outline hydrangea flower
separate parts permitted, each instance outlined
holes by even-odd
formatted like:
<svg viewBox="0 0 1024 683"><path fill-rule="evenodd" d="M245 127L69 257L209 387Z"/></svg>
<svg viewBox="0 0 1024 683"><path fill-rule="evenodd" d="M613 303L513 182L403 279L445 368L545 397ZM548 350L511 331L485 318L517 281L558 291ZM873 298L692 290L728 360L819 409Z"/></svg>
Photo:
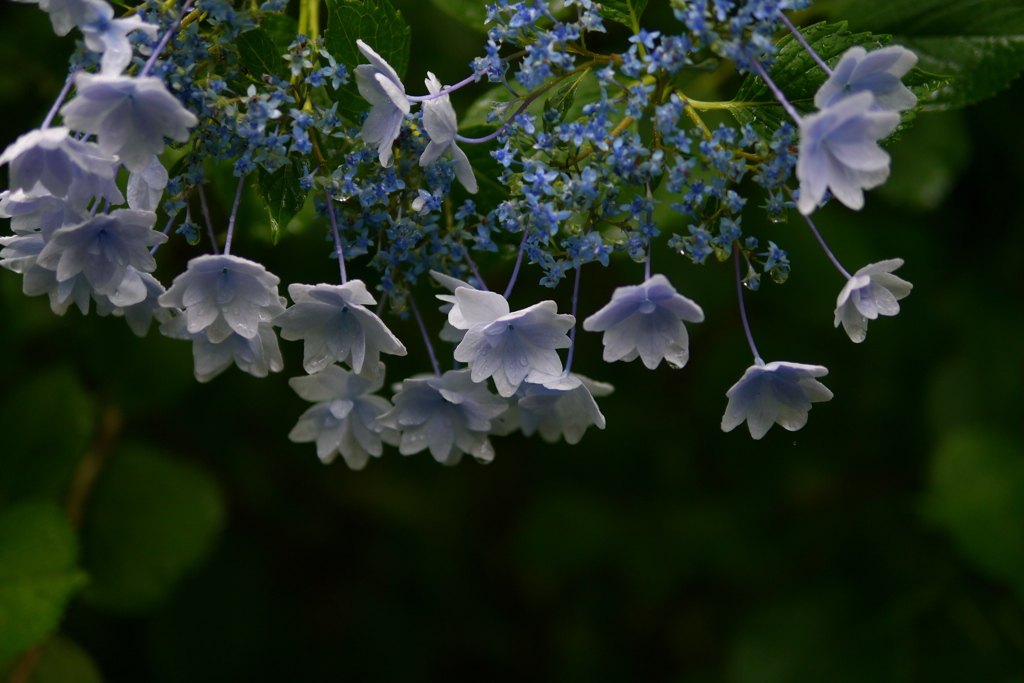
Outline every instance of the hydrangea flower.
<svg viewBox="0 0 1024 683"><path fill-rule="evenodd" d="M803 118L800 128L800 151L796 170L800 183L798 209L805 215L812 213L829 189L841 203L857 211L864 206L863 190L876 187L885 182L889 174L890 156L876 143L896 130L900 120L899 113L873 110L874 95L863 91L839 100L828 108Z"/></svg>
<svg viewBox="0 0 1024 683"><path fill-rule="evenodd" d="M828 370L824 366L784 362L773 362L766 364L757 358L754 365L748 368L740 380L731 387L726 394L729 400L721 425L723 431L729 432L746 420L752 438L759 440L766 434L773 424L778 424L788 431L796 431L805 425L812 403L830 400L834 394L815 378L827 375Z"/></svg>
<svg viewBox="0 0 1024 683"><path fill-rule="evenodd" d="M77 209L83 209L94 196L103 197L115 205L123 203L124 199L115 182L119 162L117 158L106 152L94 143L79 141L70 136L68 127L55 127L42 130L34 130L21 136L0 155L0 165L10 163L10 190L24 190L27 196L43 195L42 187L54 197L65 199Z"/></svg>
<svg viewBox="0 0 1024 683"><path fill-rule="evenodd" d="M59 36L65 36L76 26L85 21L89 10L89 0L14 0L25 3L38 4L40 8L48 13L55 33Z"/></svg>
<svg viewBox="0 0 1024 683"><path fill-rule="evenodd" d="M443 327L439 335L439 339L457 344L465 337L465 330L460 330L452 326L446 316L457 304L454 292L459 287L474 289L469 283L433 270L429 272L431 276L446 288L454 294L450 295L436 295L436 298L446 303L438 309L446 315Z"/></svg>
<svg viewBox="0 0 1024 683"><path fill-rule="evenodd" d="M187 319L179 315L160 326L161 333L168 337L193 341L194 375L200 383L209 382L234 363L244 372L258 378L266 377L269 372L280 372L283 368L283 361L277 338L271 325L265 322L258 325L256 334L248 338L233 332L219 342L211 342L204 333L189 333ZM283 309L285 300L281 298L278 306Z"/></svg>
<svg viewBox="0 0 1024 683"><path fill-rule="evenodd" d="M103 0L86 0L86 8L85 16L79 24L87 49L101 54L101 73L112 75L120 75L131 61L133 54L132 46L127 35L136 30L140 30L148 34L151 40L155 39L159 26L145 22L136 15L115 19L113 8Z"/></svg>
<svg viewBox="0 0 1024 683"><path fill-rule="evenodd" d="M548 300L511 313L507 301L500 294L460 287L455 290L457 304L449 313L449 321L453 327L467 331L463 340L455 350L454 359L468 364L474 382L481 382L493 376L499 395L507 397L513 395L523 381L532 377L558 375L563 371L556 349L567 348L571 345L567 332L575 323L575 317L567 314L558 314L555 302Z"/></svg>
<svg viewBox="0 0 1024 683"><path fill-rule="evenodd" d="M142 171L130 173L127 185L127 200L130 208L155 212L160 205L164 190L169 181L169 176L167 171L156 156L153 156L149 164Z"/></svg>
<svg viewBox="0 0 1024 683"><path fill-rule="evenodd" d="M494 419L508 408L508 402L490 393L485 384L476 383L471 377L468 369L448 371L441 376L415 377L404 380L400 390L394 397L394 408L377 419L381 425L401 432L399 450L402 455L411 455L429 449L435 460L446 465L456 465L465 453L472 454L478 461L488 462L494 459L494 450L488 438Z"/></svg>
<svg viewBox="0 0 1024 683"><path fill-rule="evenodd" d="M865 91L871 92L875 98L874 108L887 111L900 111L913 108L917 102L917 97L901 82L901 78L917 64L917 55L904 47L896 45L868 52L861 46L854 46L846 51L829 77L816 93L814 101L816 108L823 109L855 93Z"/></svg>
<svg viewBox="0 0 1024 683"><path fill-rule="evenodd" d="M360 95L373 106L363 125L360 135L367 144L378 148L380 164L386 168L391 166L393 158L392 145L398 137L404 116L410 112L411 108L402 83L394 69L361 39L356 41L360 51L371 63L357 66L355 72L357 85Z"/></svg>
<svg viewBox="0 0 1024 683"><path fill-rule="evenodd" d="M116 316L123 315L129 327L137 337L145 337L154 319L160 323L168 322L172 317L172 310L159 305L159 298L165 291L164 286L149 273L139 273L129 266L124 279L116 291L107 297L112 305L117 307L112 313ZM175 314L181 314L175 309Z"/></svg>
<svg viewBox="0 0 1024 683"><path fill-rule="evenodd" d="M693 301L679 294L664 275L656 274L640 285L619 287L615 290L609 303L584 321L583 330L604 332L603 341L604 347L603 358L606 362L631 361L639 356L647 369L655 369L663 358L673 367L680 368L685 365L689 358L688 335L683 322L701 322L705 319L702 309Z"/></svg>
<svg viewBox="0 0 1024 683"><path fill-rule="evenodd" d="M336 365L330 365L314 375L290 378L288 383L300 397L315 404L303 413L287 437L295 443L316 442L317 454L322 463L331 463L339 452L352 470L362 470L371 456L380 457L383 451L382 443L398 445L399 431L381 425L377 419L393 407L385 398L372 395L383 387L383 370L377 373L377 379L372 380L347 371Z"/></svg>
<svg viewBox="0 0 1024 683"><path fill-rule="evenodd" d="M164 148L164 136L179 142L188 142L190 135L188 129L198 124L198 119L167 91L161 80L155 77L132 77L104 74L94 74L82 71L75 76L77 96L62 107L61 112L67 125L72 129L97 135L98 145L107 154L118 154L122 162L130 171L144 171L154 155L160 154Z"/></svg>
<svg viewBox="0 0 1024 683"><path fill-rule="evenodd" d="M78 223L86 219L87 215L73 211L65 200L46 193L31 196L20 189L12 191L8 190L0 193L0 218L11 219L10 227L13 233L20 234L41 233L44 239L49 239L53 232L67 223Z"/></svg>
<svg viewBox="0 0 1024 683"><path fill-rule="evenodd" d="M167 241L167 236L152 229L156 216L153 212L121 209L92 217L80 224L65 226L55 231L39 255L37 264L55 271L58 282L63 282L81 273L96 292L105 295L113 293L121 283L129 266L140 272L151 272L156 268L156 263L148 248Z"/></svg>
<svg viewBox="0 0 1024 683"><path fill-rule="evenodd" d="M161 306L183 308L189 334L204 332L210 343L218 344L234 333L246 339L252 339L261 333L260 324L269 322L285 310L277 291L280 278L268 272L262 264L232 255L202 255L189 261L186 271L175 278L170 288L158 298Z"/></svg>
<svg viewBox="0 0 1024 683"><path fill-rule="evenodd" d="M348 362L355 373L373 378L378 368L380 352L401 356L408 354L406 348L375 313L365 307L377 303L361 280L351 280L343 285L320 284L316 285L290 284L287 292L296 304L275 318L273 324L281 328L281 337L287 340L304 340L304 369L311 374L319 372L333 361Z"/></svg>
<svg viewBox="0 0 1024 683"><path fill-rule="evenodd" d="M520 390L520 397L517 403L519 426L525 436L529 436L538 431L545 442L554 443L563 437L568 444L573 445L580 441L587 428L591 425L603 430L606 426L605 417L600 411L594 398L611 394L614 389L613 385L594 381L578 374L571 374L557 385L524 383Z"/></svg>
<svg viewBox="0 0 1024 683"><path fill-rule="evenodd" d="M866 337L868 321L876 319L879 315L894 316L901 310L898 301L908 296L912 288L912 284L891 273L903 265L903 259L892 259L870 264L860 269L849 279L837 298L834 323L837 328L841 324L853 343L861 343Z"/></svg>
<svg viewBox="0 0 1024 683"><path fill-rule="evenodd" d="M469 193L477 193L478 186L467 155L455 144L458 128L456 115L447 94L423 102L423 126L430 139L419 160L419 166L427 166L450 151L453 162L453 169L456 177ZM433 73L429 72L425 82L430 93L435 94L441 91L442 85Z"/></svg>

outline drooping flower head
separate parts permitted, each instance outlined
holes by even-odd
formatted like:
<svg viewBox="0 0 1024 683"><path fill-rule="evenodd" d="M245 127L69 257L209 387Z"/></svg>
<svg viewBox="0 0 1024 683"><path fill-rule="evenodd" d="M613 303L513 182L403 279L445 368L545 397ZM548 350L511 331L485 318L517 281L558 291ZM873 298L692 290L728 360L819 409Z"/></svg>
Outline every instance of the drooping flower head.
<svg viewBox="0 0 1024 683"><path fill-rule="evenodd" d="M318 458L328 464L340 453L349 467L354 470L363 469L371 456L380 457L383 451L382 443L398 445L399 432L379 423L377 419L393 407L386 399L374 395L383 385L383 371L377 372L377 379L372 380L347 371L336 365L329 365L321 371L310 376L290 378L289 384L301 398L316 404L303 413L289 435L290 440L297 443L316 442Z"/></svg>
<svg viewBox="0 0 1024 683"><path fill-rule="evenodd" d="M399 135L404 116L409 113L411 108L403 85L396 72L386 61L364 42L360 39L356 41L360 51L371 63L358 66L354 69L359 93L372 107L360 134L364 141L369 145L377 147L381 164L384 168L391 166L393 158L392 145Z"/></svg>
<svg viewBox="0 0 1024 683"><path fill-rule="evenodd" d="M176 276L170 288L159 299L161 306L183 308L189 334L203 333L215 345L235 333L246 339L251 339L260 334L260 323L267 323L284 311L283 298L279 297L277 287L280 281L278 277L268 272L262 264L232 255L202 255L189 261L186 271Z"/></svg>
<svg viewBox="0 0 1024 683"><path fill-rule="evenodd" d="M861 343L866 337L868 321L876 319L879 315L894 316L901 310L898 301L909 295L913 285L891 273L904 264L903 259L891 259L866 266L860 269L849 279L837 298L834 323L837 328L841 324L853 343Z"/></svg>
<svg viewBox="0 0 1024 683"><path fill-rule="evenodd" d="M458 129L457 118L447 94L423 102L423 125L430 139L419 160L419 166L427 166L446 153L451 152L456 177L469 193L477 193L478 186L467 155L458 146L455 139ZM430 93L435 94L441 91L442 86L433 73L428 72L425 83Z"/></svg>
<svg viewBox="0 0 1024 683"><path fill-rule="evenodd" d="M731 431L746 420L752 438L760 440L774 424L778 424L789 431L796 431L805 425L812 403L830 400L834 394L815 378L827 375L827 369L822 366L783 362L773 362L766 364L758 359L754 366L749 367L739 381L732 386L726 394L729 400L721 425L722 431Z"/></svg>
<svg viewBox="0 0 1024 683"><path fill-rule="evenodd" d="M811 214L829 190L843 204L854 210L862 209L864 201L863 190L880 186L889 177L890 155L876 143L892 133L899 124L900 116L895 112L872 110L875 97L872 93L863 91L841 99L821 111L804 117L800 126L800 151L797 166L797 175L800 181L798 208L805 215Z"/></svg>
<svg viewBox="0 0 1024 683"><path fill-rule="evenodd" d="M159 26L145 22L136 15L115 19L113 9L105 0L85 0L86 6L85 15L79 25L88 49L101 54L101 72L110 75L120 75L131 61L133 53L132 46L127 35L136 30L141 30L149 35L150 39L155 39Z"/></svg>
<svg viewBox="0 0 1024 683"><path fill-rule="evenodd" d="M702 309L693 301L679 294L664 275L656 274L640 285L619 287L615 290L609 303L584 321L583 328L588 331L604 332L603 340L604 348L603 358L606 362L631 361L639 357L648 369L655 369L664 358L672 367L679 368L685 365L689 358L688 335L683 322L701 322L705 319Z"/></svg>
<svg viewBox="0 0 1024 683"><path fill-rule="evenodd" d="M259 323L256 334L248 338L233 332L219 342L212 342L204 333L189 333L185 316L178 315L161 325L160 332L168 337L193 341L194 374L198 382L205 383L211 381L234 363L240 370L258 378L266 377L269 372L280 372L283 368L283 360L276 335L269 323ZM284 303L283 297L278 306L283 309Z"/></svg>
<svg viewBox="0 0 1024 683"><path fill-rule="evenodd" d="M274 319L273 324L281 328L281 337L288 340L304 340L304 369L311 374L321 371L333 361L348 362L355 373L374 376L377 371L380 353L404 356L408 351L376 314L365 307L377 303L361 280L351 280L343 285L320 284L316 285L291 284L287 291L296 304Z"/></svg>
<svg viewBox="0 0 1024 683"><path fill-rule="evenodd" d="M474 382L468 369L445 372L441 377L434 376L409 378L403 381L401 390L394 396L394 408L379 418L380 425L401 431L399 450L402 455L413 454L429 449L435 460L446 465L458 464L465 452L486 463L494 458L494 450L488 438L494 419L508 409L508 402L490 393L485 384Z"/></svg>
<svg viewBox="0 0 1024 683"><path fill-rule="evenodd" d="M77 96L61 108L64 122L72 129L97 135L98 144L105 153L118 154L123 164L131 171L144 171L154 155L160 154L164 148L164 136L180 142L189 141L189 128L198 125L198 119L167 91L162 81L155 77L132 77L104 74L93 74L82 71L75 76Z"/></svg>
<svg viewBox="0 0 1024 683"><path fill-rule="evenodd" d="M556 385L524 383L520 389L520 397L517 403L519 426L525 436L529 436L538 431L545 442L554 443L564 436L566 443L573 445L580 441L587 428L591 425L603 430L606 426L606 421L594 398L610 394L614 389L612 385L594 381L580 375L571 374Z"/></svg>
<svg viewBox="0 0 1024 683"><path fill-rule="evenodd" d="M558 314L556 302L548 300L511 313L507 301L500 294L459 287L454 293L458 304L449 313L449 321L453 327L468 331L455 351L454 358L469 365L474 382L481 382L493 376L499 395L508 397L514 394L522 382L533 376L552 376L562 373L562 365L556 349L569 347L571 343L567 333L575 323L575 317L567 314Z"/></svg>
<svg viewBox="0 0 1024 683"><path fill-rule="evenodd" d="M146 168L139 172L130 172L127 186L127 200L130 207L134 209L156 211L160 205L164 189L167 185L169 180L168 172L155 155Z"/></svg>
<svg viewBox="0 0 1024 683"><path fill-rule="evenodd" d="M863 91L871 92L875 99L873 109L889 111L900 111L913 108L917 102L917 97L902 83L901 78L917 64L917 54L901 46L895 45L868 52L862 46L854 46L845 52L831 75L819 89L815 96L814 103L817 108L824 109L844 98Z"/></svg>

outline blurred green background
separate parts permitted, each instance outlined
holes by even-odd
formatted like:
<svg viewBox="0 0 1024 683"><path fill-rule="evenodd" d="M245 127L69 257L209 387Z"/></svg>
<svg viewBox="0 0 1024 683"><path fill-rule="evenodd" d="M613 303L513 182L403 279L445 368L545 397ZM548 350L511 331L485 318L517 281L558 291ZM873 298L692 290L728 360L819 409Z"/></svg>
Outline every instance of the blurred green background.
<svg viewBox="0 0 1024 683"><path fill-rule="evenodd" d="M750 362L739 321L730 264L695 267L661 249L656 265L707 312L707 322L691 327L691 363L681 371L601 362L600 336L582 333L574 369L617 387L601 404L609 428L589 431L575 448L515 437L495 439L496 462L442 468L425 453L405 458L390 450L360 473L318 462L311 444L290 444L286 435L306 406L286 384L301 368L301 346L283 341L286 372L259 381L232 368L207 386L193 381L190 345L155 334L137 340L120 319L51 314L46 299L23 297L20 276L0 270L0 416L0 668L24 666L23 650L48 633L60 633L33 650L32 681L527 681L644 681L756 683L1024 681L1024 470L1021 245L1024 240L1024 138L1019 134L1024 88L1020 85L968 111L925 114L893 149L893 178L858 215L833 205L820 213L819 226L848 269L898 255L908 261L900 273L916 287L897 318L872 322L866 343L854 346L831 322L842 282L800 220L752 229L790 252L794 273L783 287L768 282L746 301L764 358L826 365L833 401L813 407L807 427L793 434L775 427L762 442L718 429L727 390ZM61 85L70 41L52 36L47 19L35 6L4 4L0 24L0 145L37 125ZM424 2L397 2L413 29L413 61L405 81L417 84L429 67L446 83L461 79L483 41ZM336 275L317 230L287 237L271 249L263 211L248 196L235 252L264 262L286 282L327 282ZM604 305L615 285L639 279L643 267L622 261L583 272L582 316ZM406 320L393 325L412 353L388 365L392 381L428 367L417 333ZM157 275L166 285L195 252L179 238L163 249ZM508 264L483 259L484 276L504 283ZM535 270L515 296L532 302ZM31 582L31 604L9 599ZM442 326L422 292L430 329ZM213 208L222 216L231 196L227 188ZM34 558L20 575L13 557ZM567 307L569 286L554 294Z"/></svg>

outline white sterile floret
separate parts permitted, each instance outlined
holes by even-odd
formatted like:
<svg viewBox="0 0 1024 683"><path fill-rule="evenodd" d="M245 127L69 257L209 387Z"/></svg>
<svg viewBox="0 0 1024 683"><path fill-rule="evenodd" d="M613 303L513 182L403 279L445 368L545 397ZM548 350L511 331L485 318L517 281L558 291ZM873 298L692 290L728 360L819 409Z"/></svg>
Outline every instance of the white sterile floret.
<svg viewBox="0 0 1024 683"><path fill-rule="evenodd" d="M89 9L88 0L14 0L25 3L38 4L40 8L48 13L55 33L59 36L65 36L76 26L85 20Z"/></svg>
<svg viewBox="0 0 1024 683"><path fill-rule="evenodd" d="M400 390L393 398L394 408L379 418L380 425L401 431L399 450L402 455L411 455L429 449L435 460L446 465L455 465L466 452L483 462L493 461L494 450L488 438L494 419L508 408L507 401L490 393L486 385L474 382L468 369L449 371L440 377L435 376L410 378L403 381Z"/></svg>
<svg viewBox="0 0 1024 683"><path fill-rule="evenodd" d="M438 337L444 341L456 343L461 342L465 335L465 331L454 328L448 320L447 315L457 304L454 292L459 287L474 289L469 283L436 271L431 270L430 275L443 286L453 293L452 295L436 295L436 298L446 303L439 307L440 312L446 314L445 322Z"/></svg>
<svg viewBox="0 0 1024 683"><path fill-rule="evenodd" d="M151 275L146 273L139 273L130 267L117 291L107 297L111 304L117 307L112 314L116 316L123 316L129 327L136 336L141 337L146 336L153 320L164 323L172 318L172 310L162 307L159 303L159 298L165 291L164 286Z"/></svg>
<svg viewBox="0 0 1024 683"><path fill-rule="evenodd" d="M556 349L568 347L572 344L566 332L575 324L575 317L567 314L557 314L556 302L548 300L511 313L507 301L499 294L460 287L455 290L457 305L449 313L449 321L454 328L466 330L466 335L455 351L454 358L469 365L474 383L493 377L499 394L506 397L514 394L522 382L532 377L558 375L563 371Z"/></svg>
<svg viewBox="0 0 1024 683"><path fill-rule="evenodd" d="M149 250L152 246L166 242L167 236L152 229L156 216L153 212L121 209L107 214L99 214L79 224L62 227L54 232L38 257L38 265L55 271L58 282L63 282L81 273L97 293L108 296L120 286L129 266L140 272L152 272L157 265Z"/></svg>
<svg viewBox="0 0 1024 683"><path fill-rule="evenodd" d="M729 432L746 420L753 439L761 439L775 423L789 431L795 431L805 426L812 403L827 401L833 397L833 393L815 378L827 375L827 369L822 366L783 362L773 362L766 364L758 359L754 366L749 367L739 381L732 386L726 394L729 399L721 424L723 431Z"/></svg>
<svg viewBox="0 0 1024 683"><path fill-rule="evenodd" d="M256 334L249 339L234 332L218 343L211 342L203 333L189 333L185 316L178 315L160 326L161 333L168 337L193 341L194 374L198 382L206 383L220 374L233 363L244 372L258 378L266 377L269 372L280 372L283 368L283 361L277 338L270 323L260 323ZM278 306L283 309L285 299L281 298Z"/></svg>
<svg viewBox="0 0 1024 683"><path fill-rule="evenodd" d="M901 78L917 64L917 54L901 46L896 45L868 52L862 46L855 46L846 51L829 77L815 95L814 103L817 108L823 109L852 94L864 91L871 92L875 98L874 108L889 111L900 111L913 108L917 102L917 97L901 82Z"/></svg>
<svg viewBox="0 0 1024 683"><path fill-rule="evenodd" d="M284 310L277 289L280 279L266 270L262 264L233 255L202 255L189 261L186 271L175 278L170 288L159 299L161 306L182 308L187 322L187 331L192 334L203 332L211 343L219 343L234 333L250 340L260 334L260 324L269 322Z"/></svg>
<svg viewBox="0 0 1024 683"><path fill-rule="evenodd" d="M155 212L160 205L164 190L169 180L169 174L157 157L153 156L149 164L142 171L130 173L127 185L127 200L130 208Z"/></svg>
<svg viewBox="0 0 1024 683"><path fill-rule="evenodd" d="M89 216L74 210L66 200L51 195L42 190L42 194L27 195L22 189L12 191L8 190L0 193L0 218L11 218L10 228L16 234L27 234L40 232L45 240L49 238L55 230L66 224L80 223Z"/></svg>
<svg viewBox="0 0 1024 683"><path fill-rule="evenodd" d="M162 81L155 77L132 77L103 74L93 74L82 71L75 76L77 96L61 108L64 122L72 129L97 135L98 146L107 154L118 154L123 164L131 171L144 171L153 157L164 150L164 136L179 142L188 142L190 135L188 129L198 124L198 119L167 91Z"/></svg>
<svg viewBox="0 0 1024 683"><path fill-rule="evenodd" d="M358 89L360 94L372 107L363 125L360 135L367 144L377 148L380 162L384 168L391 166L393 158L392 147L400 132L402 121L411 108L402 83L394 69L379 55L362 40L356 40L357 47L370 63L356 66L355 75Z"/></svg>
<svg viewBox="0 0 1024 683"><path fill-rule="evenodd" d="M86 10L84 20L80 22L79 27L83 35L86 47L93 52L101 53L101 73L112 75L120 75L131 61L133 53L132 46L127 35L136 30L141 30L148 34L151 39L155 39L159 27L144 21L135 15L124 18L114 19L114 9L104 0L86 0Z"/></svg>
<svg viewBox="0 0 1024 683"><path fill-rule="evenodd" d="M281 328L281 337L287 340L304 340L304 369L310 374L318 372L334 361L348 362L354 372L370 377L374 376L378 368L380 352L404 357L408 351L377 315L365 307L377 303L361 280L351 280L343 285L320 284L316 285L290 284L288 291L295 305L274 319L273 324Z"/></svg>
<svg viewBox="0 0 1024 683"><path fill-rule="evenodd" d="M891 259L866 266L860 269L849 279L837 298L834 323L837 328L841 323L850 338L855 344L864 341L869 320L875 320L879 315L894 316L900 311L898 301L908 296L912 289L912 284L891 273L903 265L903 259Z"/></svg>
<svg viewBox="0 0 1024 683"><path fill-rule="evenodd" d="M118 158L105 151L94 143L79 141L70 136L68 127L56 127L43 130L34 130L21 136L0 154L0 165L10 163L10 190L23 190L27 196L38 196L45 193L42 188L54 197L64 199L76 209L81 210L95 196L103 197L116 206L125 200L115 182L119 163Z"/></svg>
<svg viewBox="0 0 1024 683"><path fill-rule="evenodd" d="M386 399L374 395L383 385L383 367L377 373L377 379L372 380L347 371L336 365L329 365L317 374L289 379L289 384L300 397L315 404L301 415L296 425L288 435L290 440L297 443L316 442L317 454L322 463L331 463L339 452L352 470L362 470L371 456L380 457L383 451L382 444L398 445L399 431L381 425L377 419L393 407Z"/></svg>
<svg viewBox="0 0 1024 683"><path fill-rule="evenodd" d="M603 358L606 362L631 361L639 357L648 369L655 369L663 358L675 369L685 365L689 357L688 334L683 322L701 322L705 319L702 309L692 300L678 293L664 275L656 274L640 285L619 287L614 292L610 302L583 322L584 331L604 332L603 340L604 348Z"/></svg>
<svg viewBox="0 0 1024 683"><path fill-rule="evenodd" d="M469 193L477 193L478 186L467 155L458 146L455 139L458 129L456 114L449 100L449 96L446 94L423 102L423 125L430 140L419 160L419 166L427 166L450 151L456 177ZM441 91L442 86L433 73L428 72L428 77L425 82L429 92L435 94Z"/></svg>
<svg viewBox="0 0 1024 683"><path fill-rule="evenodd" d="M568 444L573 445L580 441L587 428L591 425L603 430L606 426L605 418L593 397L606 396L614 391L612 385L594 381L581 375L571 374L560 382L547 385L524 383L520 389L520 397L517 403L519 426L525 436L530 436L537 430L545 441L553 443L563 437Z"/></svg>
<svg viewBox="0 0 1024 683"><path fill-rule="evenodd" d="M899 124L899 113L873 110L874 96L868 92L860 92L842 99L823 110L805 117L800 124L800 146L796 172L800 183L798 209L805 215L812 213L825 196L826 190L830 190L835 198L851 209L860 210L864 203L863 190L879 186L887 180L890 170L890 155L876 143L892 133Z"/></svg>

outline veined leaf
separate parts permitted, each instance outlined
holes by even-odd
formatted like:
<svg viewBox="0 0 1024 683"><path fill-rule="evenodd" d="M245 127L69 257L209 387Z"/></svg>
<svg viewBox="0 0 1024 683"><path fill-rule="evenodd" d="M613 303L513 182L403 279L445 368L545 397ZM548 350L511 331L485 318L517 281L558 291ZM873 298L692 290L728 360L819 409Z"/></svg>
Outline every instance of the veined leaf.
<svg viewBox="0 0 1024 683"><path fill-rule="evenodd" d="M299 159L292 160L272 173L259 166L256 176L255 188L268 212L270 221L273 241L276 245L282 231L302 208L306 200L307 194L299 185L299 180L303 174Z"/></svg>
<svg viewBox="0 0 1024 683"><path fill-rule="evenodd" d="M600 15L605 18L625 25L631 29L635 29L639 28L639 19L647 4L647 0L603 0L601 3Z"/></svg>
<svg viewBox="0 0 1024 683"><path fill-rule="evenodd" d="M287 63L283 58L284 52L276 45L267 32L259 27L241 34L238 38L238 47L240 60L247 71L259 81L265 73L284 77L288 71Z"/></svg>

